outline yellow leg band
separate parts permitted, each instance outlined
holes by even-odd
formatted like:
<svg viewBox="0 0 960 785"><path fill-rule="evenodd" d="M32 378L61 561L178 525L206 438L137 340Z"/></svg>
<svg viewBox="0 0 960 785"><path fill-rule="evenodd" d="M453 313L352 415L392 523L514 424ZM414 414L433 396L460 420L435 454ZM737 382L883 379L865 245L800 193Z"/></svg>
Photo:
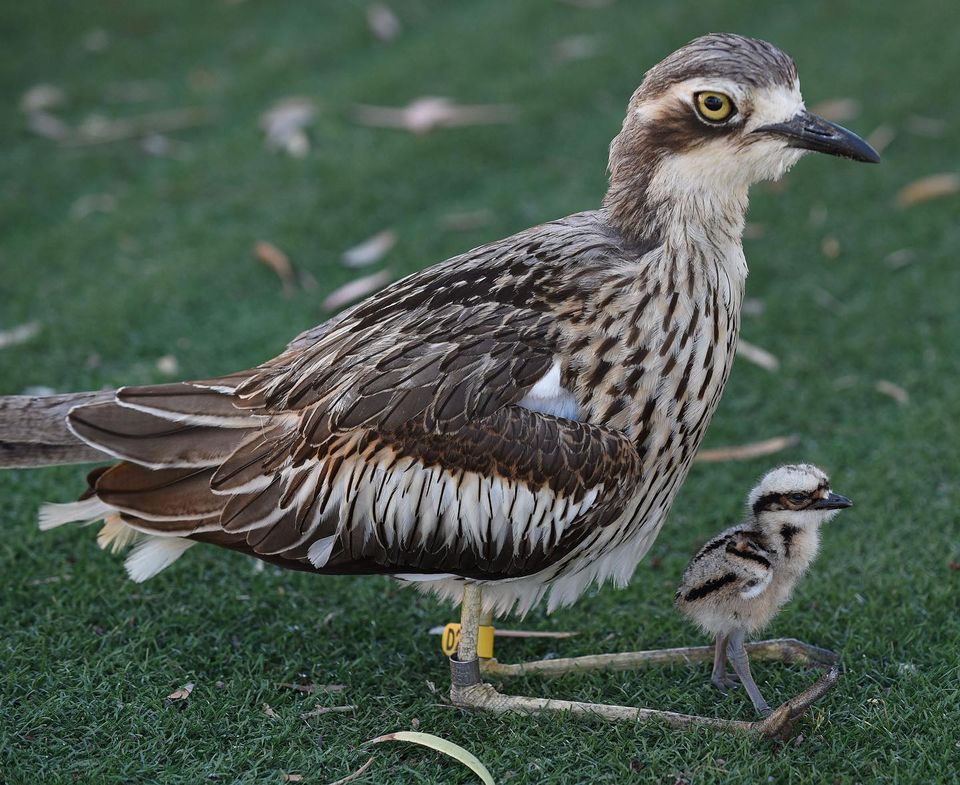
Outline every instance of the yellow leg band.
<svg viewBox="0 0 960 785"><path fill-rule="evenodd" d="M489 625L479 625L477 651L479 659L489 659L493 657L495 628ZM460 638L461 625L457 623L449 623L444 628L441 638L441 647L444 654L449 657L456 653Z"/></svg>

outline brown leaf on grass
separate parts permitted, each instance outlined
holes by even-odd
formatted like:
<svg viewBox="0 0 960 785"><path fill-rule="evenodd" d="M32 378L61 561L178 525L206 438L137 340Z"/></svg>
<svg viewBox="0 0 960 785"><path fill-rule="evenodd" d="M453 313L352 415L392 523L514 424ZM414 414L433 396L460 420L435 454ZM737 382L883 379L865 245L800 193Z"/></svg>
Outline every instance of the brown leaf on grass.
<svg viewBox="0 0 960 785"><path fill-rule="evenodd" d="M552 59L559 64L586 59L596 56L601 49L602 40L598 35L581 34L564 37L555 42L552 48Z"/></svg>
<svg viewBox="0 0 960 785"><path fill-rule="evenodd" d="M875 384L875 390L880 393L888 396L895 400L899 405L906 405L909 401L910 397L908 392L902 387L892 382L885 380L878 380Z"/></svg>
<svg viewBox="0 0 960 785"><path fill-rule="evenodd" d="M940 138L945 134L948 125L946 121L942 119L918 115L912 115L907 119L906 126L907 130L911 133L928 138Z"/></svg>
<svg viewBox="0 0 960 785"><path fill-rule="evenodd" d="M27 124L29 130L33 133L44 138L60 142L67 140L71 134L69 126L60 118L50 113L42 111L28 113Z"/></svg>
<svg viewBox="0 0 960 785"><path fill-rule="evenodd" d="M762 316L765 312L766 308L765 302L757 298L746 297L743 302L741 308L742 313L747 316L756 317Z"/></svg>
<svg viewBox="0 0 960 785"><path fill-rule="evenodd" d="M316 105L311 99L303 97L288 97L277 102L260 117L260 127L264 134L267 147L271 150L284 152L296 158L302 158L309 152L310 142L305 129L314 121L316 114Z"/></svg>
<svg viewBox="0 0 960 785"><path fill-rule="evenodd" d="M165 375L170 376L177 375L179 368L177 357L171 354L161 356L156 362L156 367L158 371Z"/></svg>
<svg viewBox="0 0 960 785"><path fill-rule="evenodd" d="M885 124L881 124L868 135L866 140L878 153L882 153L896 138L896 131L892 126Z"/></svg>
<svg viewBox="0 0 960 785"><path fill-rule="evenodd" d="M81 196L74 201L69 210L69 215L72 220L82 220L95 213L110 213L116 210L117 204L117 199L114 194L106 193L94 193Z"/></svg>
<svg viewBox="0 0 960 785"><path fill-rule="evenodd" d="M501 104L473 105L459 105L444 97L421 97L404 107L387 107L359 104L355 105L352 111L353 119L360 124L375 127L403 129L422 136L436 129L487 124L507 123L515 121L516 113L513 106Z"/></svg>
<svg viewBox="0 0 960 785"><path fill-rule="evenodd" d="M364 774L374 762L374 756L371 756L361 767L354 772L342 778L328 784L330 785L344 785L355 780Z"/></svg>
<svg viewBox="0 0 960 785"><path fill-rule="evenodd" d="M915 180L899 191L896 200L899 207L905 208L935 199L945 197L960 192L960 175L953 173L940 173Z"/></svg>
<svg viewBox="0 0 960 785"><path fill-rule="evenodd" d="M341 261L344 265L351 268L361 268L374 263L382 258L395 244L397 240L397 235L395 231L388 229L380 232L342 253Z"/></svg>
<svg viewBox="0 0 960 785"><path fill-rule="evenodd" d="M741 445L702 450L698 454L694 460L700 462L720 462L738 460L745 460L774 454L797 444L800 440L795 436L786 436L784 437L776 437L758 442Z"/></svg>
<svg viewBox="0 0 960 785"><path fill-rule="evenodd" d="M303 684L295 683L279 683L278 686L282 688L288 689L305 694L312 694L318 691L317 685L312 683Z"/></svg>
<svg viewBox="0 0 960 785"><path fill-rule="evenodd" d="M160 133L166 133L203 125L211 122L212 116L209 110L203 107L187 107L147 113L123 118L111 118L101 115L93 115L85 119L69 137L63 140L63 144L68 147L87 146L119 142Z"/></svg>
<svg viewBox="0 0 960 785"><path fill-rule="evenodd" d="M276 246L266 241L258 241L253 250L255 258L271 269L281 281L284 295L288 297L293 294L296 284L296 275L288 256Z"/></svg>
<svg viewBox="0 0 960 785"><path fill-rule="evenodd" d="M780 368L780 363L777 357L768 351L760 347L746 341L741 338L738 343L737 350L737 355L750 362L772 372L776 371Z"/></svg>
<svg viewBox="0 0 960 785"><path fill-rule="evenodd" d="M188 683L168 695L165 700L169 702L174 702L187 700L190 696L195 687L195 683Z"/></svg>
<svg viewBox="0 0 960 785"><path fill-rule="evenodd" d="M36 321L25 323L7 330L0 331L0 349L6 348L24 343L30 340L40 332L42 326L40 322Z"/></svg>
<svg viewBox="0 0 960 785"><path fill-rule="evenodd" d="M324 299L321 305L322 309L329 311L338 311L346 305L377 291L389 282L391 278L391 274L387 269L378 273L363 277L350 282L338 288Z"/></svg>
<svg viewBox="0 0 960 785"><path fill-rule="evenodd" d="M897 270L907 266L915 261L917 257L916 252L910 248L902 248L889 253L884 259L885 264L892 270Z"/></svg>
<svg viewBox="0 0 960 785"><path fill-rule="evenodd" d="M350 713L356 710L356 705L337 705L339 706L318 707L303 713L300 715L302 719L306 719L330 713Z"/></svg>
<svg viewBox="0 0 960 785"><path fill-rule="evenodd" d="M443 215L440 220L442 228L449 231L471 231L488 225L496 219L493 211L487 208L482 208L477 210L454 212Z"/></svg>
<svg viewBox="0 0 960 785"><path fill-rule="evenodd" d="M390 7L383 3L374 3L366 8L366 17L369 30L377 39L383 42L390 42L398 38L402 31L402 26L399 19Z"/></svg>
<svg viewBox="0 0 960 785"><path fill-rule="evenodd" d="M563 4L586 10L597 10L612 5L615 0L558 0Z"/></svg>
<svg viewBox="0 0 960 785"><path fill-rule="evenodd" d="M821 250L824 256L830 259L836 259L841 254L841 245L838 239L832 235L826 235L821 242Z"/></svg>
<svg viewBox="0 0 960 785"><path fill-rule="evenodd" d="M65 103L66 97L64 90L58 86L44 83L31 86L20 98L20 110L27 114L46 111L57 108Z"/></svg>
<svg viewBox="0 0 960 785"><path fill-rule="evenodd" d="M104 51L110 44L110 35L108 31L102 28L95 28L88 31L83 35L81 43L84 49L91 53L98 53Z"/></svg>
<svg viewBox="0 0 960 785"><path fill-rule="evenodd" d="M267 703L263 703L261 708L263 713L269 718L273 720L280 719L280 715Z"/></svg>
<svg viewBox="0 0 960 785"><path fill-rule="evenodd" d="M821 116L828 120L835 122L845 122L855 119L860 113L861 106L858 100L851 98L842 97L824 100L809 108L811 112Z"/></svg>

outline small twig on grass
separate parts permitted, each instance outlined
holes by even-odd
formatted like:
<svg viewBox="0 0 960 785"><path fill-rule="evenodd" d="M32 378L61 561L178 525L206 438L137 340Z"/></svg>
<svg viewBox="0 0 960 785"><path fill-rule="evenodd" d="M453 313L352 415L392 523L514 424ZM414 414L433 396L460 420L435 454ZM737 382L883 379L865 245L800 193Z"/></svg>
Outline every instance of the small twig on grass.
<svg viewBox="0 0 960 785"><path fill-rule="evenodd" d="M795 436L781 436L758 442L742 445L703 450L699 452L695 459L698 462L719 462L735 460L746 460L776 453L795 445L799 442L799 438Z"/></svg>
<svg viewBox="0 0 960 785"><path fill-rule="evenodd" d="M351 774L347 776L328 784L330 785L344 785L356 779L364 774L371 766L374 760L374 756L371 756L361 767Z"/></svg>

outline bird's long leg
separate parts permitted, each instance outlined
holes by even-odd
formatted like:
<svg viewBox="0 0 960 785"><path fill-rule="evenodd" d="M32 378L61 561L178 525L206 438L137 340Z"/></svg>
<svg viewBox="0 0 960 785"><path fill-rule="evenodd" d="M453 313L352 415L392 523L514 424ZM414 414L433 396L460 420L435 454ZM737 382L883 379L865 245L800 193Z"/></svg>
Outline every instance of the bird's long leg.
<svg viewBox="0 0 960 785"><path fill-rule="evenodd" d="M482 674L492 676L558 675L568 673L607 670L630 670L666 664L693 664L713 661L716 651L714 645L640 651L636 651L531 661L519 663L502 663L495 659L484 660L481 664ZM835 664L839 659L834 652L790 638L782 638L744 644L752 660L775 661L791 664L800 664L824 667Z"/></svg>
<svg viewBox="0 0 960 785"><path fill-rule="evenodd" d="M795 719L824 694L836 683L840 673L835 667L821 677L817 683L800 695L784 704L762 722L749 722L691 715L645 708L547 699L503 694L487 683L481 682L477 646L478 627L481 615L481 589L475 584L465 583L461 612L461 636L456 656L450 658L452 679L451 702L457 706L489 710L499 713L516 712L529 714L546 711L593 715L607 720L655 722L678 728L700 726L728 732L780 736L788 734Z"/></svg>
<svg viewBox="0 0 960 785"><path fill-rule="evenodd" d="M714 685L723 692L737 686L737 678L734 674L730 674L726 672L727 656L727 635L718 635L715 642L714 649L714 659L711 680Z"/></svg>
<svg viewBox="0 0 960 785"><path fill-rule="evenodd" d="M751 674L748 655L744 647L745 630L738 629L731 634L728 643L728 654L731 663L755 708L761 716L768 716L772 710L760 692Z"/></svg>

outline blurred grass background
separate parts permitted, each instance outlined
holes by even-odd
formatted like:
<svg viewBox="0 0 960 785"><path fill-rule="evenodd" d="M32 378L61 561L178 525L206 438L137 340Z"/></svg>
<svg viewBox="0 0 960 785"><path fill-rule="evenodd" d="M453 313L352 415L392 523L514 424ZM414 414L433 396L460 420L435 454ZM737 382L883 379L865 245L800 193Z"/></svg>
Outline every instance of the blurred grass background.
<svg viewBox="0 0 960 785"><path fill-rule="evenodd" d="M802 737L783 747L717 735L556 717L504 718L443 707L448 668L427 628L453 618L450 610L386 580L259 572L242 556L201 548L143 587L126 582L120 562L97 550L91 530L66 529L41 536L34 523L40 501L73 499L84 484L77 468L0 473L0 782L279 782L287 772L324 784L354 771L369 755L363 740L415 725L464 745L486 762L499 783L957 782L960 660L958 507L960 462L958 196L897 209L897 191L919 177L960 169L960 43L957 5L927 0L871 3L619 2L588 9L552 0L392 3L403 33L389 45L370 35L363 3L178 2L4 3L0 11L0 330L36 320L43 327L32 341L0 350L0 394L39 386L61 391L215 375L273 357L294 334L326 318L321 298L359 273L338 263L343 250L390 226L399 243L378 266L398 276L532 224L598 205L604 191L606 148L645 69L686 40L715 29L770 39L796 57L809 106L840 97L860 102L847 124L865 135L884 125L895 134L878 168L811 156L778 188L756 188L752 201L748 296L762 305L745 318L743 336L780 357L778 373L738 361L707 441L710 447L797 433L800 444L775 458L695 467L662 534L626 591L602 590L550 618L535 612L523 626L582 631L569 642L503 642L498 653L505 660L688 644L699 640L670 607L685 560L704 539L733 521L752 481L776 460L803 459L825 466L857 506L829 527L819 562L770 633L799 637L841 652L845 670L840 686L802 722ZM704 667L520 682L512 690L750 719L743 695L718 696ZM62 87L67 102L55 112L73 128L94 113L115 118L180 107L203 107L212 121L168 135L149 155L139 140L72 148L30 133L18 103L40 82ZM349 118L353 103L401 105L424 94L517 106L517 123L413 134L357 126ZM266 151L257 121L275 101L299 94L319 105L308 157L298 159ZM467 771L425 750L384 747L359 783L472 782ZM275 243L320 285L286 298L276 277L250 253L260 239ZM803 670L758 664L757 681L775 704L814 678ZM445 229L449 214L478 211L490 217L468 232ZM344 685L343 691L304 695L277 685L295 681ZM355 712L300 719L304 710L335 704L355 704ZM189 701L167 705L163 697L188 681L197 685ZM910 393L905 405L876 390L883 379ZM150 86L129 101L131 82Z"/></svg>

